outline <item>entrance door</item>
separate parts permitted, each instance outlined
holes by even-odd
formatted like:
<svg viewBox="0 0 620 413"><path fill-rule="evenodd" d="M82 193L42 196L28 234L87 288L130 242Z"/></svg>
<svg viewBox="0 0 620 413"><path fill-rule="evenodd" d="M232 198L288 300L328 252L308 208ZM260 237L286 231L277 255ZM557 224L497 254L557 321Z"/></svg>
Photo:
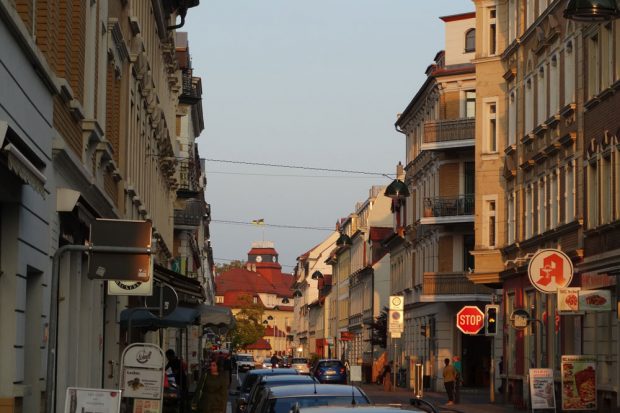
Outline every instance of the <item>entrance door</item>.
<svg viewBox="0 0 620 413"><path fill-rule="evenodd" d="M492 338L481 335L472 335L462 334L462 375L464 387L489 387L489 382L491 343Z"/></svg>

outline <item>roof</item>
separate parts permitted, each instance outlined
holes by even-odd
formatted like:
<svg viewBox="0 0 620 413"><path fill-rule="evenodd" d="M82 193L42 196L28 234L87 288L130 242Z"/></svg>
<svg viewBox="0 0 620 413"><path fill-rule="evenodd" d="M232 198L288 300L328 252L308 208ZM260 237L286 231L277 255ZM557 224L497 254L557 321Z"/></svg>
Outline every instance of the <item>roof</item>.
<svg viewBox="0 0 620 413"><path fill-rule="evenodd" d="M297 370L296 370L292 368L278 368L274 369L257 369L251 370L246 374L251 375L287 375L294 374L292 375L298 374Z"/></svg>
<svg viewBox="0 0 620 413"><path fill-rule="evenodd" d="M309 396L307 397L328 396L350 396L354 391L356 396L366 396L357 386L347 386L336 384L294 384L296 385L280 386L275 386L270 388L270 398L292 397Z"/></svg>
<svg viewBox="0 0 620 413"><path fill-rule="evenodd" d="M388 406L381 406L374 404L370 406L366 405L329 406L326 410L325 406L301 408L298 413L323 413L327 412L332 413L357 413L361 412L384 413L392 413L398 411L402 412L404 410L411 412L427 412L424 410L416 409L412 409L411 406L403 405L402 407Z"/></svg>
<svg viewBox="0 0 620 413"><path fill-rule="evenodd" d="M272 348L270 344L266 339L260 338L254 343L247 346L246 349L251 350L271 350Z"/></svg>
<svg viewBox="0 0 620 413"><path fill-rule="evenodd" d="M263 254L278 255L277 251L273 248L252 248L248 253L248 255Z"/></svg>
<svg viewBox="0 0 620 413"><path fill-rule="evenodd" d="M312 376L296 374L286 374L282 375L274 375L264 376L259 380L263 383L268 384L287 383L296 382L300 384L306 382L310 383L314 382L314 378Z"/></svg>
<svg viewBox="0 0 620 413"><path fill-rule="evenodd" d="M273 282L269 281L258 272L250 271L244 268L232 268L215 278L217 295L222 295L227 292L232 291L254 293L267 293L276 294L283 297L292 297L291 287L294 281L293 276L289 274L277 273L273 275Z"/></svg>
<svg viewBox="0 0 620 413"><path fill-rule="evenodd" d="M465 13L457 14L445 16L442 16L439 18L445 22L449 22L461 20L471 19L476 17L476 13L474 12L469 12Z"/></svg>

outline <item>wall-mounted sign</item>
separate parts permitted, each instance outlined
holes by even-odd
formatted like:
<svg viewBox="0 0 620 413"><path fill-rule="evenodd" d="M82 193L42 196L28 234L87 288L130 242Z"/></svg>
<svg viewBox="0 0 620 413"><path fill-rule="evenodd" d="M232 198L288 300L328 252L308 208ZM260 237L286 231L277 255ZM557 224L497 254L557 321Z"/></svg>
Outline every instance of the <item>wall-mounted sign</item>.
<svg viewBox="0 0 620 413"><path fill-rule="evenodd" d="M596 368L596 356L572 355L561 355L561 362L562 398L562 411L581 410L597 410Z"/></svg>
<svg viewBox="0 0 620 413"><path fill-rule="evenodd" d="M558 308L561 313L590 312L600 312L611 311L612 307L611 290L585 290L578 288L568 288L566 289L558 289Z"/></svg>
<svg viewBox="0 0 620 413"><path fill-rule="evenodd" d="M560 288L565 288L569 286L573 276L573 267L572 262L568 256L560 250L552 249L544 249L538 251L531 259L528 266L528 276L533 286L540 291L547 294L554 293Z"/></svg>
<svg viewBox="0 0 620 413"><path fill-rule="evenodd" d="M516 309L511 313L510 320L512 327L516 329L521 330L527 328L530 322L530 314L526 310L522 309Z"/></svg>
<svg viewBox="0 0 620 413"><path fill-rule="evenodd" d="M579 296L580 288L559 288L557 291L557 305L559 313L568 313L575 312L579 311Z"/></svg>
<svg viewBox="0 0 620 413"><path fill-rule="evenodd" d="M529 369L529 379L531 404L532 410L539 409L555 409L555 400L554 381L553 370L545 368L535 368L533 369Z"/></svg>
<svg viewBox="0 0 620 413"><path fill-rule="evenodd" d="M101 413L116 413L120 412L121 395L121 391L117 390L93 389L85 388L69 387L66 391L65 408L63 413L80 413L84 412Z"/></svg>

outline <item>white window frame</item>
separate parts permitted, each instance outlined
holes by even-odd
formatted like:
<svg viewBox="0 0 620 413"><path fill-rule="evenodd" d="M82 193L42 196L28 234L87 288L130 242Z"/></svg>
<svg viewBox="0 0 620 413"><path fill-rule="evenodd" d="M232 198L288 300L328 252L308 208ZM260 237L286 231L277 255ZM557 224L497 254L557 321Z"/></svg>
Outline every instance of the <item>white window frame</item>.
<svg viewBox="0 0 620 413"><path fill-rule="evenodd" d="M516 239L515 228L516 230L515 220L516 216L515 213L516 207L515 209L516 199L515 193L514 191L509 194L507 201L507 244L510 245L514 243Z"/></svg>
<svg viewBox="0 0 620 413"><path fill-rule="evenodd" d="M498 244L498 216L497 212L498 208L498 199L497 195L484 195L482 199L483 203L483 245L488 248L491 249L497 248ZM491 244L489 235L490 233L490 222L491 218L494 218L494 241L492 245Z"/></svg>
<svg viewBox="0 0 620 413"><path fill-rule="evenodd" d="M483 153L492 154L498 153L499 147L499 139L498 110L499 110L497 97L483 98L484 119L483 140L484 144L483 149Z"/></svg>
<svg viewBox="0 0 620 413"><path fill-rule="evenodd" d="M537 203L538 222L537 229L537 233L540 234L544 233L546 230L546 209L547 205L546 196L546 177L542 177L544 178L539 179L537 185L538 196Z"/></svg>

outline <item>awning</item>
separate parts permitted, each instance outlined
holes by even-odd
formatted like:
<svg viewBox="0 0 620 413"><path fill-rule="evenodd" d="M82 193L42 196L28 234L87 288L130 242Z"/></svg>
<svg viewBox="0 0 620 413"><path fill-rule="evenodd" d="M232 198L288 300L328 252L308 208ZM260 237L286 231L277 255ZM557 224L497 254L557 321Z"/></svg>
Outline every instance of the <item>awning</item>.
<svg viewBox="0 0 620 413"><path fill-rule="evenodd" d="M130 314L131 320L132 328L136 327L141 328L155 328L155 329L171 327L176 328L183 328L192 325L198 325L200 321L200 313L197 309L179 306L170 314L162 319L159 318L149 311L145 309L126 309L121 312L120 319L120 323L122 327L128 327Z"/></svg>
<svg viewBox="0 0 620 413"><path fill-rule="evenodd" d="M182 294L186 297L180 297L180 301L199 302L204 301L205 297L205 292L200 282L196 279L190 278L172 270L166 268L155 263L154 270L155 280L165 283L173 287L178 294Z"/></svg>
<svg viewBox="0 0 620 413"><path fill-rule="evenodd" d="M23 181L44 197L46 196L45 189L46 177L35 165L33 162L38 163L42 163L38 158L33 161L16 146L13 138L6 138L12 130L6 121L0 121L0 144L1 152L5 152L8 168ZM32 157L37 158L34 154Z"/></svg>
<svg viewBox="0 0 620 413"><path fill-rule="evenodd" d="M230 309L226 307L205 304L201 304L196 308L200 313L201 325L221 328L223 327L232 328L235 324L235 319Z"/></svg>

